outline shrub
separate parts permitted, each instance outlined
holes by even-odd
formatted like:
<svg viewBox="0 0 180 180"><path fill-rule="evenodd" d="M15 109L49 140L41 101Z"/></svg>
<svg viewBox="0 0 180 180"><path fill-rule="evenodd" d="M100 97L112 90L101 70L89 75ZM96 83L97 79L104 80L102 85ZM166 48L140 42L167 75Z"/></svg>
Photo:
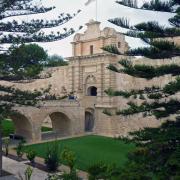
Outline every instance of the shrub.
<svg viewBox="0 0 180 180"><path fill-rule="evenodd" d="M61 177L61 179L66 180L80 180L80 177L79 179L75 170L74 170L69 173L70 174L64 173Z"/></svg>
<svg viewBox="0 0 180 180"><path fill-rule="evenodd" d="M103 112L105 114L109 116L112 116L112 114L108 109L104 109Z"/></svg>
<svg viewBox="0 0 180 180"><path fill-rule="evenodd" d="M24 152L23 153L24 143L25 143L22 139L18 144L17 148L16 149L17 156L20 158L23 156Z"/></svg>
<svg viewBox="0 0 180 180"><path fill-rule="evenodd" d="M26 170L25 171L25 176L26 180L30 180L33 172L33 169L32 168L28 166Z"/></svg>
<svg viewBox="0 0 180 180"><path fill-rule="evenodd" d="M121 179L119 178L121 171L122 170L115 165L108 165L101 162L102 163L99 163L95 164L90 167L89 167L88 171L89 175L89 180L93 180L106 179L113 179L111 180Z"/></svg>
<svg viewBox="0 0 180 180"><path fill-rule="evenodd" d="M55 143L51 144L51 146L48 146L45 159L45 163L47 167L48 170L51 171L56 171L58 168L60 162L59 153L58 155L59 151L59 147L58 142L53 142Z"/></svg>
<svg viewBox="0 0 180 180"><path fill-rule="evenodd" d="M33 170L29 165L25 170L24 174L25 178L25 180L31 180L32 175L33 171ZM19 172L19 176L20 180L24 180L24 179L20 173Z"/></svg>
<svg viewBox="0 0 180 180"><path fill-rule="evenodd" d="M9 152L9 146L10 140L9 139L5 139L4 141L5 151L5 156L8 156Z"/></svg>
<svg viewBox="0 0 180 180"><path fill-rule="evenodd" d="M100 162L100 163L95 164L89 167L88 170L89 176L89 180L104 179L107 175L107 169L108 169L107 165L103 164L105 163Z"/></svg>
<svg viewBox="0 0 180 180"><path fill-rule="evenodd" d="M74 153L75 152L70 151L70 150L66 148L62 151L61 156L62 160L70 167L70 171L72 174L73 171L76 159L76 157Z"/></svg>
<svg viewBox="0 0 180 180"><path fill-rule="evenodd" d="M27 153L27 157L30 162L33 163L34 163L35 158L37 154L34 150L29 150Z"/></svg>

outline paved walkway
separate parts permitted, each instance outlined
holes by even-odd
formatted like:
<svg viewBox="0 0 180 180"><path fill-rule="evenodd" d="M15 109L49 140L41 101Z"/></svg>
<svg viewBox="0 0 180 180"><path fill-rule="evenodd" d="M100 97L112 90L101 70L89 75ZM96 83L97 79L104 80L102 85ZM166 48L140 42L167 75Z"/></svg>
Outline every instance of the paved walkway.
<svg viewBox="0 0 180 180"><path fill-rule="evenodd" d="M6 157L3 157L3 169L15 175L15 177L19 178L19 174L21 174L24 178L24 173L25 171L28 166L28 165L25 164L25 161L21 162L18 162L14 160L10 159ZM33 168L32 180L45 180L47 177L47 173L36 168ZM5 179L6 178L2 179L5 180Z"/></svg>

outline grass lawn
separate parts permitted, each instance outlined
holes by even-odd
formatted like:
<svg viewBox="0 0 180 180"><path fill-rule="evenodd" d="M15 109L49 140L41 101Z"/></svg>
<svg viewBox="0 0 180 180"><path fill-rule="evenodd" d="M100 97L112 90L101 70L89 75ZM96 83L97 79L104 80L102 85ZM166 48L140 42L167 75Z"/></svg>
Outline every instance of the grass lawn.
<svg viewBox="0 0 180 180"><path fill-rule="evenodd" d="M15 130L14 123L11 121L7 120L3 120L2 122L3 136L4 137L8 137L10 133L11 134L15 132ZM43 127L42 128L42 132L45 132L53 130L51 128Z"/></svg>
<svg viewBox="0 0 180 180"><path fill-rule="evenodd" d="M132 144L126 144L122 141L111 138L99 136L89 135L91 136L87 136L69 139L63 140L58 141L58 142L60 146L60 150L59 154L60 154L63 148L66 147L75 152L77 159L76 164L76 168L83 170L87 170L87 168L95 163L100 162L104 162L110 164L115 164L120 167L123 166L127 159L127 153L132 150L136 147ZM29 149L33 149L37 152L38 156L44 158L46 153L46 150L48 146L52 146L52 142L48 142L50 143L45 143L32 145L24 147L26 152Z"/></svg>

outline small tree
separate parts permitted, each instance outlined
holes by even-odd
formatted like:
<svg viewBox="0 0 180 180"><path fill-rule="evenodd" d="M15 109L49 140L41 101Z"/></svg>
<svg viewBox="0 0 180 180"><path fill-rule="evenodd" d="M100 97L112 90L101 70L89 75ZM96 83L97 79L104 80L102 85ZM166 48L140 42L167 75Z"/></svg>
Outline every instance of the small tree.
<svg viewBox="0 0 180 180"><path fill-rule="evenodd" d="M18 145L16 149L16 151L18 158L22 158L23 154L24 154L23 147L24 149L24 143L25 143L22 139L18 144Z"/></svg>
<svg viewBox="0 0 180 180"><path fill-rule="evenodd" d="M8 156L9 152L9 146L10 140L8 138L4 140L5 154L5 156Z"/></svg>
<svg viewBox="0 0 180 180"><path fill-rule="evenodd" d="M27 157L29 161L33 164L34 164L35 158L37 154L36 151L32 150L29 150L27 153Z"/></svg>
<svg viewBox="0 0 180 180"><path fill-rule="evenodd" d="M67 148L65 148L61 154L61 158L63 162L64 161L70 168L70 173L72 173L75 165L76 159L75 153Z"/></svg>
<svg viewBox="0 0 180 180"><path fill-rule="evenodd" d="M19 174L19 176L20 180L31 180L32 175L33 173L33 169L29 166L28 166L25 171L24 173L25 179L23 178L21 174Z"/></svg>
<svg viewBox="0 0 180 180"><path fill-rule="evenodd" d="M32 172L33 174L33 169L32 168L28 166L28 167L25 172L25 180L31 180Z"/></svg>
<svg viewBox="0 0 180 180"><path fill-rule="evenodd" d="M59 150L59 146L58 142L54 142L53 145L52 143L50 147L48 144L48 146L45 159L45 163L47 167L47 168L49 171L53 171L53 172L57 170L60 163Z"/></svg>
<svg viewBox="0 0 180 180"><path fill-rule="evenodd" d="M33 78L37 78L37 75L42 71L43 67L43 63L46 59L47 58L47 54L44 49L39 46L36 44L31 44L27 45L23 44L21 46L17 47L14 46L9 49L6 55L5 53L1 59L0 57L0 63L4 64L0 67L1 74L0 75L0 79L5 80L20 80Z"/></svg>

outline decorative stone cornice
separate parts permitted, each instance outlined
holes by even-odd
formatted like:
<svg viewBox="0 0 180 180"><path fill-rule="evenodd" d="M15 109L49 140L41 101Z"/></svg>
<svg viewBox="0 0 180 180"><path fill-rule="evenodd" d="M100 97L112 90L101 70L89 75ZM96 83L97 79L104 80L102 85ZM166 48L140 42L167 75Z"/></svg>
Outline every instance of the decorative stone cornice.
<svg viewBox="0 0 180 180"><path fill-rule="evenodd" d="M98 38L93 38L84 40L80 40L71 42L71 44L75 44L82 43L95 41L103 39L113 38L117 38L116 37L115 35L110 35L106 37L102 36L96 37ZM121 34L121 33L120 32L120 34Z"/></svg>
<svg viewBox="0 0 180 180"><path fill-rule="evenodd" d="M80 56L76 56L64 58L70 61L73 60L74 60L89 59L103 57L116 57L117 55L116 54L108 53L101 53L97 54L91 55Z"/></svg>

